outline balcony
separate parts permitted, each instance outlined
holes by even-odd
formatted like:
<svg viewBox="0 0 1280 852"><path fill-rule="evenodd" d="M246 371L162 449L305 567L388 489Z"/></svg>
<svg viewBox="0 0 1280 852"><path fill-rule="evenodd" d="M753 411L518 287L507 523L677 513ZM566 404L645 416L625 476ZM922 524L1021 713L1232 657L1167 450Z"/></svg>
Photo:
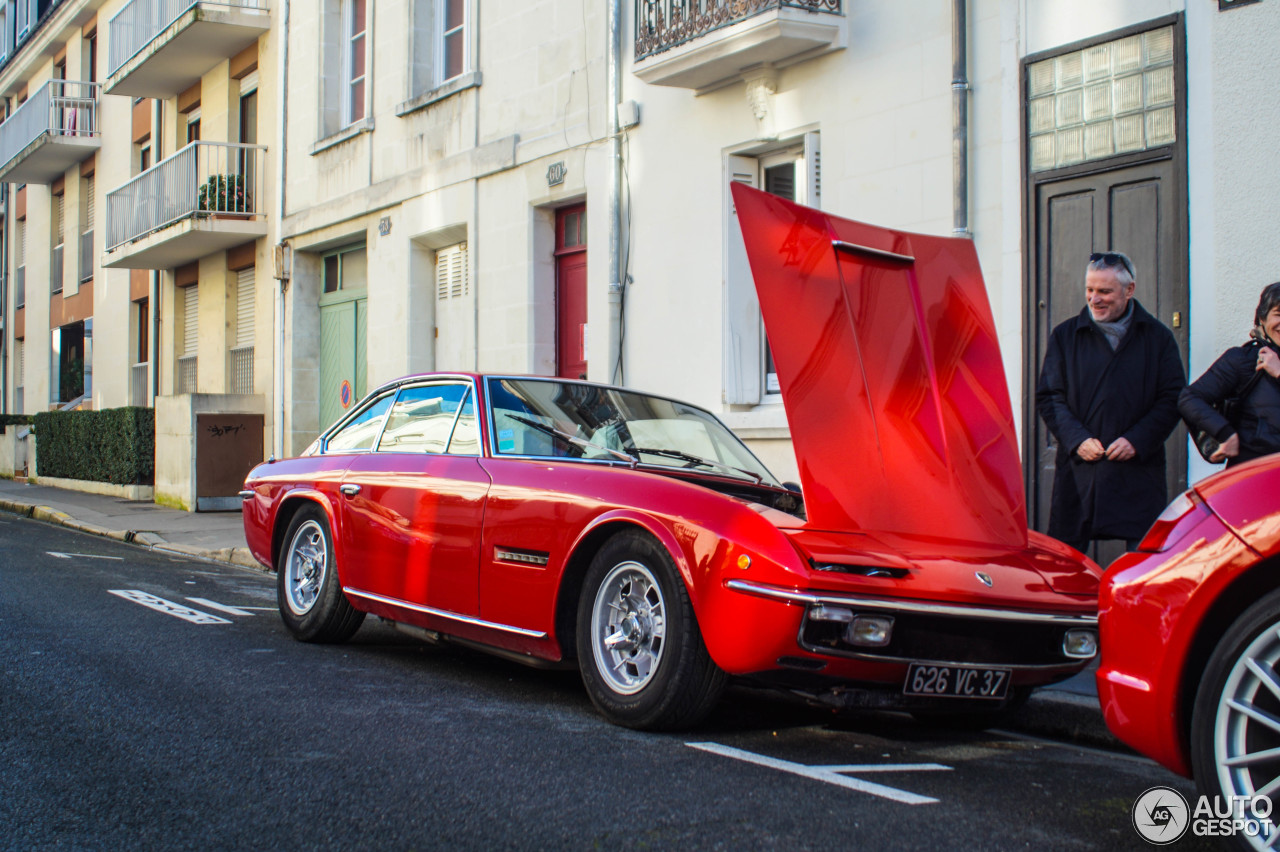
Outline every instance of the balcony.
<svg viewBox="0 0 1280 852"><path fill-rule="evenodd" d="M106 268L170 269L267 235L263 186L266 146L196 141L107 195L106 202L106 252L101 265Z"/></svg>
<svg viewBox="0 0 1280 852"><path fill-rule="evenodd" d="M133 0L109 21L108 75L105 91L110 94L155 98L171 97L191 87L220 62L233 57L269 30L270 22L265 0Z"/></svg>
<svg viewBox="0 0 1280 852"><path fill-rule="evenodd" d="M50 184L73 166L89 157L101 146L98 116L101 84L79 81L51 80L41 87L0 126L0 181L15 183Z"/></svg>
<svg viewBox="0 0 1280 852"><path fill-rule="evenodd" d="M738 78L744 70L764 64L784 65L844 47L847 29L842 0L636 0L635 54L634 73L646 83L706 91Z"/></svg>

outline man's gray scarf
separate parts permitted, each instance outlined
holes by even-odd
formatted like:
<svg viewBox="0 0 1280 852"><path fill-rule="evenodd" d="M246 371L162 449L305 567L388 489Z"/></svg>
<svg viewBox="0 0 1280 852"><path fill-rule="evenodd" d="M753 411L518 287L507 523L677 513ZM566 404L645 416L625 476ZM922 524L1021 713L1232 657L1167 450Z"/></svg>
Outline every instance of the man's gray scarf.
<svg viewBox="0 0 1280 852"><path fill-rule="evenodd" d="M1133 299L1131 299L1124 314L1120 319L1110 322L1106 322L1094 320L1096 326L1104 335L1111 348L1115 351L1127 331L1132 319L1134 311Z"/></svg>

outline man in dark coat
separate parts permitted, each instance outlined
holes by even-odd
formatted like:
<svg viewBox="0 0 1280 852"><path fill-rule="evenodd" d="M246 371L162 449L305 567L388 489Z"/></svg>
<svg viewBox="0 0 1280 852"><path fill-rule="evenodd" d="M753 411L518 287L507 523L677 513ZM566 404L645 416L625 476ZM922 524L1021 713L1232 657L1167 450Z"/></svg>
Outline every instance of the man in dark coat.
<svg viewBox="0 0 1280 852"><path fill-rule="evenodd" d="M1059 443L1048 534L1083 551L1093 539L1123 539L1132 551L1167 503L1165 442L1179 421L1177 400L1187 381L1173 332L1152 316L1134 299L1135 273L1132 261L1120 251L1092 254L1086 273L1086 307L1075 317L1060 324L1051 334L1036 393L1037 411Z"/></svg>

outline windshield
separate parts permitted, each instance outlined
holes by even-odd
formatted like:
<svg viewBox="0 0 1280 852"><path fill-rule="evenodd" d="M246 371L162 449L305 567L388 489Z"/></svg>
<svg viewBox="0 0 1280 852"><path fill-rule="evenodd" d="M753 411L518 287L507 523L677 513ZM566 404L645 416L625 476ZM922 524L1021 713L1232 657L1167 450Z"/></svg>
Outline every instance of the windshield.
<svg viewBox="0 0 1280 852"><path fill-rule="evenodd" d="M782 488L778 482L734 434L707 412L682 403L623 390L592 385L532 379L488 379L488 396L495 439L494 452L499 455L562 457L621 461L629 457L639 464L698 470Z"/></svg>

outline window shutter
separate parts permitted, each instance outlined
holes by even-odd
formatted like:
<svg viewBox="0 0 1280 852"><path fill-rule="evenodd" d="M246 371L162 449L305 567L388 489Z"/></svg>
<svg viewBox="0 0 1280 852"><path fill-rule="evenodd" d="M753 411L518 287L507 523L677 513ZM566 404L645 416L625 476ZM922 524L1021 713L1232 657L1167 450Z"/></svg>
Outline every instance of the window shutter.
<svg viewBox="0 0 1280 852"><path fill-rule="evenodd" d="M803 166L805 173L805 197L800 199L800 203L816 208L821 208L821 171L820 134L816 132L805 133L804 142L804 161Z"/></svg>
<svg viewBox="0 0 1280 852"><path fill-rule="evenodd" d="M24 386L25 365L25 342L22 338L15 341L16 359L15 386L20 387Z"/></svg>
<svg viewBox="0 0 1280 852"><path fill-rule="evenodd" d="M460 298L469 294L468 256L467 243L462 243L437 250L436 276L437 294L438 301L445 301L452 298Z"/></svg>
<svg viewBox="0 0 1280 852"><path fill-rule="evenodd" d="M57 237L55 245L62 245L65 240L65 195L56 195L55 201L56 235Z"/></svg>
<svg viewBox="0 0 1280 852"><path fill-rule="evenodd" d="M184 331L182 352L180 357L188 357L196 355L198 346L198 288L195 284L183 288Z"/></svg>
<svg viewBox="0 0 1280 852"><path fill-rule="evenodd" d="M736 182L758 187L758 162L755 158L730 155L726 161L725 203L726 241L724 296L725 349L724 356L724 402L732 404L758 404L761 400L763 380L763 341L758 300L746 253L745 245L732 200L730 185Z"/></svg>
<svg viewBox="0 0 1280 852"><path fill-rule="evenodd" d="M25 266L27 225L26 220L18 220L17 226L18 234L16 249L17 256L15 264L19 267Z"/></svg>
<svg viewBox="0 0 1280 852"><path fill-rule="evenodd" d="M94 227L95 207L95 177L92 175L86 179L85 190L86 194L86 213L84 227L85 232L92 231Z"/></svg>
<svg viewBox="0 0 1280 852"><path fill-rule="evenodd" d="M251 267L237 272L236 331L236 348L249 347L254 345L255 319L255 268Z"/></svg>

